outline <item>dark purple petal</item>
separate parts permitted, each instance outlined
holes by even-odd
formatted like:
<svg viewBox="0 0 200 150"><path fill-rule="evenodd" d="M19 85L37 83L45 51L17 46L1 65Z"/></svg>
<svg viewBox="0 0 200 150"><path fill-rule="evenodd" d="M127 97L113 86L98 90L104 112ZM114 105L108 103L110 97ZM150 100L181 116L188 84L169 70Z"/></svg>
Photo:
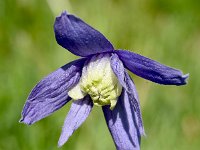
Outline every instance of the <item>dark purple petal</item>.
<svg viewBox="0 0 200 150"><path fill-rule="evenodd" d="M43 79L37 84L31 92L26 102L22 112L22 117L20 121L26 124L32 124L49 115L63 106L70 100L70 97L68 97L68 90L78 82L80 78L81 74L81 70L83 65L85 61L85 59L80 59L75 61L74 61L60 68Z"/></svg>
<svg viewBox="0 0 200 150"><path fill-rule="evenodd" d="M59 147L63 145L73 133L86 119L90 113L92 109L93 105L93 103L89 96L86 96L85 98L78 100L74 101L71 106L69 113L68 113L66 118L64 124L60 138L58 144Z"/></svg>
<svg viewBox="0 0 200 150"><path fill-rule="evenodd" d="M123 64L119 58L117 54L112 54L111 59L111 67L113 71L117 77L121 85L126 89L127 89L125 81L125 70Z"/></svg>
<svg viewBox="0 0 200 150"><path fill-rule="evenodd" d="M111 43L98 31L94 29L80 19L70 14L67 14L67 12L63 12L60 16L56 18L54 26L54 30L56 39L58 44L67 49L71 52L76 55L85 57L86 56L98 53L107 52L113 51L114 49Z"/></svg>
<svg viewBox="0 0 200 150"><path fill-rule="evenodd" d="M181 71L161 64L155 61L140 55L132 52L120 50L117 50L116 52L123 63L125 67L135 74L141 77L146 79L160 84L171 85L182 85L186 84L186 79L187 79L189 75L187 75L189 74L183 75Z"/></svg>
<svg viewBox="0 0 200 150"><path fill-rule="evenodd" d="M134 110L134 108L130 102L128 94L125 90L123 90L121 95L118 100L117 104L114 109L115 110L110 110L109 106L103 106L103 110L107 125L114 141L117 149L120 150L139 150L140 148L140 142L141 136L139 132L139 129L137 125L136 118Z"/></svg>
<svg viewBox="0 0 200 150"><path fill-rule="evenodd" d="M112 54L111 59L111 66L114 72L122 86L124 87L128 94L130 102L134 108L136 113L137 125L139 128L141 136L142 135L144 135L144 131L142 119L140 108L140 105L139 100L135 86L133 82L126 71L125 70L123 64L120 59L119 59L117 54Z"/></svg>
<svg viewBox="0 0 200 150"><path fill-rule="evenodd" d="M131 106L134 108L135 112L136 119L137 125L139 129L140 133L140 135L145 135L143 124L141 112L140 108L140 104L139 99L136 88L134 84L134 83L126 71L125 73L125 77L128 91L127 91L129 98Z"/></svg>

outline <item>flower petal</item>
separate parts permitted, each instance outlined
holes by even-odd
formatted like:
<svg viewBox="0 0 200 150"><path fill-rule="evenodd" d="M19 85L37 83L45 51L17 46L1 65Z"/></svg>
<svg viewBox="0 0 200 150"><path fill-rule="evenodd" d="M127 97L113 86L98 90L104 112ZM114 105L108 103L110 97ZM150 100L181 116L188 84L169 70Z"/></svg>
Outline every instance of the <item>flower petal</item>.
<svg viewBox="0 0 200 150"><path fill-rule="evenodd" d="M67 12L63 12L60 16L56 18L54 26L54 30L56 39L58 44L67 49L71 52L76 55L85 57L86 56L98 53L113 51L114 49L111 43L98 31L94 29L80 19L70 14L67 14Z"/></svg>
<svg viewBox="0 0 200 150"><path fill-rule="evenodd" d="M49 115L63 106L71 99L68 95L68 90L78 82L80 78L81 73L81 69L85 61L85 59L80 59L75 61L74 61L60 68L46 77L37 84L32 91L29 96L26 102L22 112L22 117L20 121L26 124L32 124Z"/></svg>
<svg viewBox="0 0 200 150"><path fill-rule="evenodd" d="M110 57L111 63L111 67L113 71L117 77L121 85L127 90L127 89L125 81L125 70L122 62L119 58L117 54L112 54L111 59Z"/></svg>
<svg viewBox="0 0 200 150"><path fill-rule="evenodd" d="M167 66L161 64L155 61L140 55L132 52L120 50L116 51L116 52L121 60L122 60L125 67L135 74L141 77L146 79L160 84L171 85L182 85L186 84L186 79L187 79L189 75L188 74L184 75L182 73L180 70L174 69Z"/></svg>
<svg viewBox="0 0 200 150"><path fill-rule="evenodd" d="M140 108L140 104L139 99L136 88L134 84L134 83L126 71L125 73L125 77L128 91L127 91L129 98L131 106L134 108L135 112L137 125L139 129L140 133L140 135L145 135L145 133L143 125L142 117Z"/></svg>
<svg viewBox="0 0 200 150"><path fill-rule="evenodd" d="M123 64L119 58L117 54L112 54L111 59L111 66L113 70L113 71L118 78L121 84L125 89L128 94L130 102L132 106L133 107L134 107L136 115L137 125L139 127L140 133L141 135L145 135L144 130L142 118L140 108L140 104L136 89L134 84L132 80L128 74L125 70Z"/></svg>
<svg viewBox="0 0 200 150"><path fill-rule="evenodd" d="M111 110L110 111L109 106L103 106L103 110L106 121L110 132L115 143L117 149L120 150L139 150L140 148L140 140L141 136L136 122L136 117L134 112L134 108L131 105L128 94L124 89L121 95L118 100L117 104L114 109L115 110Z"/></svg>
<svg viewBox="0 0 200 150"><path fill-rule="evenodd" d="M89 96L87 96L84 98L79 100L73 101L72 105L71 106L70 110L65 120L61 135L59 140L58 145L59 147L63 145L78 127L85 121L92 109L93 105L92 101Z"/></svg>

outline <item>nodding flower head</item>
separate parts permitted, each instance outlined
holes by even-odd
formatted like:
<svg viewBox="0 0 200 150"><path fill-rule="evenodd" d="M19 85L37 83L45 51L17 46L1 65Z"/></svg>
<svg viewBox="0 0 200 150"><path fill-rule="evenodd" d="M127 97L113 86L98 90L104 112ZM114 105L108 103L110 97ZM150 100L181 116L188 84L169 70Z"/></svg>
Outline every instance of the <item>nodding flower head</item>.
<svg viewBox="0 0 200 150"><path fill-rule="evenodd" d="M32 124L51 114L62 107L73 98L73 101L69 112L65 120L61 135L58 144L60 147L64 144L72 134L86 119L90 113L94 105L101 106L104 114L107 125L114 141L115 145L118 150L139 150L141 136L145 134L143 126L139 100L134 83L128 74L126 69L143 78L159 84L168 85L185 85L189 74L183 75L181 71L164 65L148 58L132 52L123 50L115 50L112 44L98 31L87 24L79 18L64 11L60 16L56 18L54 26L55 36L57 43L74 54L83 57L67 64L58 69L40 81L31 92L24 106L22 113L22 117L20 121L26 124Z"/></svg>
<svg viewBox="0 0 200 150"><path fill-rule="evenodd" d="M121 94L122 90L122 87L118 80L117 76L114 73L111 67L110 58L111 54L100 54L94 56L86 62L82 70L82 75L78 84L73 87L73 88L69 90L68 95L75 100L82 99L85 95L89 94L91 98L93 101L94 105L101 106L110 105L110 109L114 108L117 102L118 98Z"/></svg>

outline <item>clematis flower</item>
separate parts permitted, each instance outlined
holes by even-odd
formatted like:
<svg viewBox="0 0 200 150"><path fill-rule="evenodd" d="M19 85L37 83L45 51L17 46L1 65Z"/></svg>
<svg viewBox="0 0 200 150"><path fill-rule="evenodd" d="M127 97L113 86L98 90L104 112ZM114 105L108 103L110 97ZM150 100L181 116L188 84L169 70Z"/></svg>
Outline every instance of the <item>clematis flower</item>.
<svg viewBox="0 0 200 150"><path fill-rule="evenodd" d="M115 145L118 150L140 150L140 144L141 136L145 134L141 116L140 105L136 89L134 83L127 72L126 69L143 78L159 84L170 85L185 85L188 75L183 75L181 71L161 64L153 60L132 52L123 50L115 50L112 44L99 32L80 19L64 11L60 16L56 18L54 26L55 35L57 43L74 54L82 57L63 66L40 81L31 92L26 102L22 112L22 117L20 121L26 124L30 125L48 116L65 105L68 102L73 99L71 107L65 120L61 135L58 144L60 147L64 144L72 134L86 119L90 113L94 105L101 106L103 111L108 128L114 141Z"/></svg>

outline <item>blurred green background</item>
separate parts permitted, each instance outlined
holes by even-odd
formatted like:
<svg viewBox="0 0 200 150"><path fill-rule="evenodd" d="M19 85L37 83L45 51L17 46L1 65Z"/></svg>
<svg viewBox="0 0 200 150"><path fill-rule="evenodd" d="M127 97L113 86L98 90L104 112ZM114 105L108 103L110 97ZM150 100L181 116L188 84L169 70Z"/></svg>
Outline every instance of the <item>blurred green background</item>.
<svg viewBox="0 0 200 150"><path fill-rule="evenodd" d="M29 93L35 84L45 76L59 67L77 58L72 54L58 45L54 37L53 26L55 18L64 10L77 15L92 26L100 31L112 42L116 49L120 48L131 50L170 66L178 68L190 74L188 85L180 87L176 86L165 86L156 84L132 75L137 87L142 107L143 118L147 136L142 138L141 150L198 150L200 146L200 102L199 98L200 92L200 17L200 0L87 0L1 0L0 3L0 150L57 150L57 143L65 117L70 107L70 103L49 117L42 120L31 126L18 123L23 105ZM108 130L102 113L100 107L94 107L92 113L83 125L78 129L64 146L60 150L114 150L115 148Z"/></svg>

